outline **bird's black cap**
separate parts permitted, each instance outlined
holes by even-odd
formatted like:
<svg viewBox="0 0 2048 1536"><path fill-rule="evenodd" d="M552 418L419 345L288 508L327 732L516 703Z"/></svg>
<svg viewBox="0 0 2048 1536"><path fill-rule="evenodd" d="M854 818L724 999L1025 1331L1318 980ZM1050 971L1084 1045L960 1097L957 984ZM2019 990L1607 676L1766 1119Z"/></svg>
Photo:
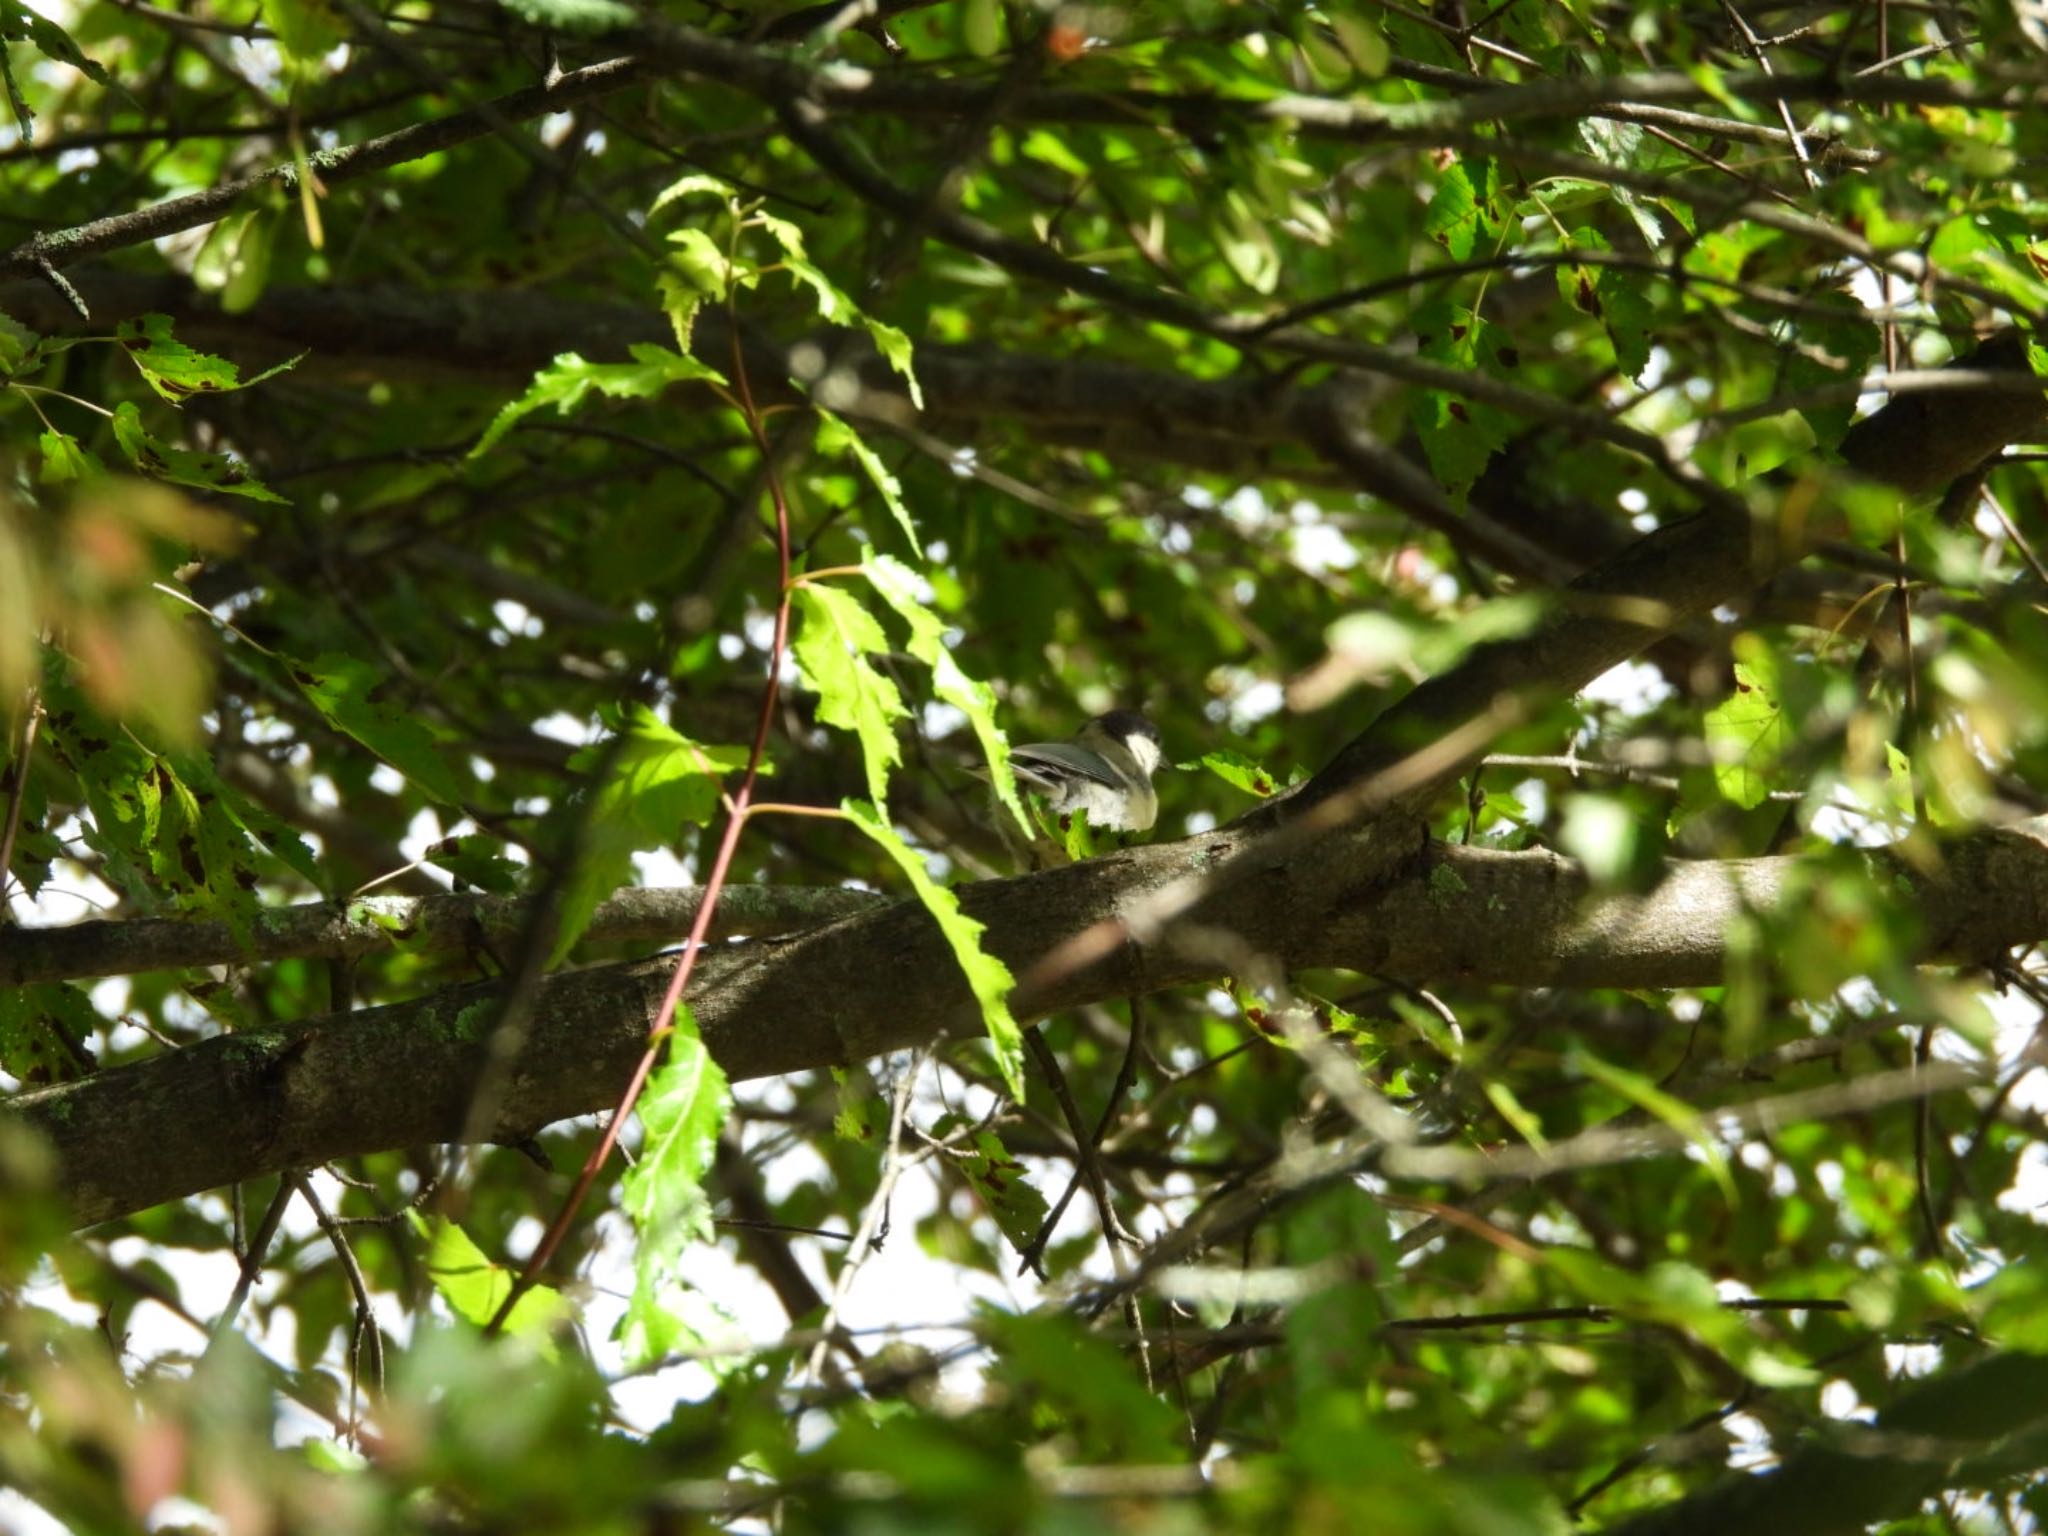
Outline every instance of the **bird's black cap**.
<svg viewBox="0 0 2048 1536"><path fill-rule="evenodd" d="M1132 736L1142 736L1163 748L1163 741L1157 728L1143 715L1131 710L1114 710L1096 717L1091 723L1118 740L1125 740Z"/></svg>

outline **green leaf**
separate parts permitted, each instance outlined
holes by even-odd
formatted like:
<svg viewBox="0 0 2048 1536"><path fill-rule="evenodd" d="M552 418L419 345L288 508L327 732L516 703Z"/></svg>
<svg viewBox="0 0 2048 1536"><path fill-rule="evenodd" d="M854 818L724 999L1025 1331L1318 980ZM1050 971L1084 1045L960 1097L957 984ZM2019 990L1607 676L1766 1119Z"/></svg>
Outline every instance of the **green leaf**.
<svg viewBox="0 0 2048 1536"><path fill-rule="evenodd" d="M908 337L901 329L869 317L806 256L801 229L788 221L757 212L752 222L774 239L782 251L781 267L797 282L811 290L820 316L836 324L862 326L892 369L905 379L912 402L921 411L925 402L912 366L912 347Z"/></svg>
<svg viewBox="0 0 2048 1536"><path fill-rule="evenodd" d="M1462 498L1485 468L1493 453L1508 442L1510 421L1496 409L1448 392L1417 388L1412 395L1410 414L1431 467L1454 498ZM1490 325L1468 307L1434 299L1417 310L1414 319L1422 356L1465 372L1496 372L1497 349Z"/></svg>
<svg viewBox="0 0 2048 1536"><path fill-rule="evenodd" d="M820 420L817 443L819 451L826 454L845 452L856 461L880 495L918 558L924 560L924 551L910 512L903 499L901 486L895 476L858 434L839 417L821 407L815 407Z"/></svg>
<svg viewBox="0 0 2048 1536"><path fill-rule="evenodd" d="M1892 810L1900 815L1910 817L1915 813L1915 801L1913 771L1910 757L1894 743L1886 742L1885 747L1887 765L1886 800Z"/></svg>
<svg viewBox="0 0 2048 1536"><path fill-rule="evenodd" d="M1067 862L1077 863L1094 857L1102 850L1085 807L1056 817L1035 799L1032 805L1046 831L1058 845Z"/></svg>
<svg viewBox="0 0 2048 1536"><path fill-rule="evenodd" d="M1640 160L1641 125L1588 116L1578 120L1578 130L1582 141L1595 159L1622 169L1633 168ZM1646 246L1653 252L1661 246L1665 238L1662 225L1649 205L1627 188L1611 187L1608 194L1631 216Z"/></svg>
<svg viewBox="0 0 2048 1536"><path fill-rule="evenodd" d="M443 750L433 733L412 713L377 697L385 674L364 661L338 654L327 654L308 664L291 664L293 680L330 725L350 737L447 806L460 806L467 797L460 781L444 759Z"/></svg>
<svg viewBox="0 0 2048 1536"><path fill-rule="evenodd" d="M38 477L40 483L50 485L72 483L104 472L102 465L69 434L46 429L37 439L43 462Z"/></svg>
<svg viewBox="0 0 2048 1536"><path fill-rule="evenodd" d="M863 549L862 569L877 592L910 628L909 653L932 669L934 692L943 701L961 710L966 716L984 754L999 803L1008 810L1027 837L1032 832L1010 766L1006 735L996 722L997 699L991 686L965 674L945 642L946 625L917 597L918 577L909 567L891 557Z"/></svg>
<svg viewBox="0 0 2048 1536"><path fill-rule="evenodd" d="M961 39L968 52L985 59L992 56L1000 49L1002 36L1002 15L998 0L966 0L960 14Z"/></svg>
<svg viewBox="0 0 2048 1536"><path fill-rule="evenodd" d="M1245 285L1260 295L1271 295L1277 288L1282 268L1278 249L1267 221L1252 206L1242 192L1232 188L1209 220L1209 231L1227 265Z"/></svg>
<svg viewBox="0 0 2048 1536"><path fill-rule="evenodd" d="M1270 797L1278 788L1276 781L1260 764L1241 754L1225 748L1205 754L1192 766L1206 769L1233 787L1262 798Z"/></svg>
<svg viewBox="0 0 2048 1536"><path fill-rule="evenodd" d="M991 1377L1041 1412L1058 1412L1058 1421L1109 1463L1164 1464L1184 1453L1185 1423L1169 1396L1149 1389L1130 1355L1071 1315L1049 1309L1023 1314L983 1313L982 1320L992 1347ZM1091 1526L1078 1522L1065 1528L1078 1534ZM1106 1523L1095 1530L1116 1528Z"/></svg>
<svg viewBox="0 0 2048 1536"><path fill-rule="evenodd" d="M1471 181L1461 166L1454 163L1445 168L1438 177L1425 220L1425 232L1456 261L1463 262L1470 258L1480 226L1480 206Z"/></svg>
<svg viewBox="0 0 2048 1536"><path fill-rule="evenodd" d="M288 60L302 68L315 65L344 38L345 33L337 16L324 0L263 0L259 11L276 36L279 47Z"/></svg>
<svg viewBox="0 0 2048 1536"><path fill-rule="evenodd" d="M704 1045L689 1006L679 1004L663 1060L650 1077L635 1109L644 1134L637 1157L620 1182L620 1202L637 1229L635 1284L621 1327L629 1363L641 1364L664 1357L693 1333L669 1300L677 1289L674 1273L678 1259L688 1244L710 1240L713 1232L709 1202L702 1185L731 1102L727 1079Z"/></svg>
<svg viewBox="0 0 2048 1536"><path fill-rule="evenodd" d="M503 856L504 843L500 839L480 834L443 839L427 851L428 859L463 884L480 891L510 895L520 890L524 872L521 865Z"/></svg>
<svg viewBox="0 0 2048 1536"><path fill-rule="evenodd" d="M1656 323L1656 309L1648 293L1649 277L1609 266L1559 265L1555 275L1561 296L1576 308L1599 319L1613 347L1618 367L1633 380L1648 364L1651 334ZM1567 249L1609 251L1612 247L1603 235L1589 227L1575 228L1567 239Z"/></svg>
<svg viewBox="0 0 2048 1536"><path fill-rule="evenodd" d="M524 394L502 407L467 456L473 460L488 452L524 417L550 404L563 416L580 407L592 392L619 399L653 399L675 384L686 382L725 383L722 375L688 355L649 343L636 343L630 349L632 363L591 363L574 353L559 354L548 368L541 370Z"/></svg>
<svg viewBox="0 0 2048 1536"><path fill-rule="evenodd" d="M970 1151L955 1164L981 1199L1012 1246L1021 1253L1027 1251L1049 1214L1049 1207L1039 1190L1029 1181L1027 1168L1011 1156L994 1130L983 1129L976 1134Z"/></svg>
<svg viewBox="0 0 2048 1536"><path fill-rule="evenodd" d="M1385 1304L1367 1266L1376 1267L1391 1280L1400 1258L1393 1246L1386 1211L1361 1190L1341 1184L1316 1195L1288 1215L1283 1228L1284 1254L1296 1274L1321 1279L1287 1314L1284 1326L1288 1353L1295 1366L1298 1395L1304 1400L1344 1389L1350 1383L1369 1378L1384 1349L1380 1333L1385 1320Z"/></svg>
<svg viewBox="0 0 2048 1536"><path fill-rule="evenodd" d="M1013 1098L1024 1099L1022 1031L1008 1008L1007 999L1015 980L1005 964L982 949L981 936L986 926L962 913L955 893L933 882L922 857L908 847L877 806L848 798L840 807L850 821L886 852L909 879L915 891L940 928L979 1003L1000 1071Z"/></svg>
<svg viewBox="0 0 2048 1536"><path fill-rule="evenodd" d="M99 1031L103 1022L84 991L67 983L45 983L0 988L0 1069L25 1085L37 1086L77 1080L91 1070L93 1062L85 1043Z"/></svg>
<svg viewBox="0 0 2048 1536"><path fill-rule="evenodd" d="M150 386L165 399L178 404L195 394L224 393L250 387L292 368L307 354L303 352L243 382L236 364L195 350L174 338L170 316L152 313L119 322L115 337Z"/></svg>
<svg viewBox="0 0 2048 1536"><path fill-rule="evenodd" d="M247 835L264 846L272 856L317 889L324 885L325 873L322 863L298 832L222 778L210 761L200 754L181 752L165 758L178 777L188 784L210 811L218 811ZM250 873L254 873L254 861L247 861Z"/></svg>
<svg viewBox="0 0 2048 1536"><path fill-rule="evenodd" d="M1544 1267L1588 1303L1608 1308L1625 1318L1660 1324L1684 1332L1722 1354L1751 1380L1768 1388L1811 1385L1820 1379L1819 1373L1772 1349L1742 1316L1724 1307L1709 1275L1691 1265L1669 1261L1657 1262L1640 1274L1621 1270L1592 1252L1560 1245L1545 1250Z"/></svg>
<svg viewBox="0 0 2048 1536"><path fill-rule="evenodd" d="M222 309L229 314L244 312L256 302L267 283L275 234L280 222L274 210L258 208L228 217L215 226L193 262L193 282L201 290L219 294Z"/></svg>
<svg viewBox="0 0 2048 1536"><path fill-rule="evenodd" d="M886 804L887 775L902 760L893 722L909 717L896 684L874 667L868 657L888 652L888 640L875 617L845 590L810 581L798 587L792 597L800 622L792 648L795 660L820 697L819 718L829 725L854 731L861 743L870 795L877 805Z"/></svg>
<svg viewBox="0 0 2048 1536"><path fill-rule="evenodd" d="M1766 653L1751 647L1751 661L1734 663L1735 692L1705 714L1705 738L1713 759L1715 784L1725 798L1746 810L1762 804L1771 789L1770 775L1782 759L1792 738L1772 684L1776 672Z"/></svg>
<svg viewBox="0 0 2048 1536"><path fill-rule="evenodd" d="M1341 46L1359 73L1371 79L1378 79L1385 74L1391 62L1391 50L1384 33L1376 21L1355 14L1344 8L1333 7L1328 17Z"/></svg>
<svg viewBox="0 0 2048 1536"><path fill-rule="evenodd" d="M609 773L595 789L583 853L563 888L559 929L549 962L550 968L561 964L579 940L599 904L632 881L632 853L673 846L685 826L707 824L718 808L722 775L745 768L747 748L701 744L673 730L644 705L634 704L620 717L607 720L621 739L584 748L571 758L570 769L589 776L610 763Z"/></svg>
<svg viewBox="0 0 2048 1536"><path fill-rule="evenodd" d="M176 771L170 758L157 756L148 774L154 800L153 832L148 843L149 866L158 889L175 894L177 906L226 921L244 950L250 945L257 906L255 891L259 879L253 850L244 831L220 801L209 795L203 799Z"/></svg>
<svg viewBox="0 0 2048 1536"><path fill-rule="evenodd" d="M5 44L27 40L46 58L77 69L98 85L128 95L101 66L79 48L64 28L17 0L0 0L0 73L25 146L33 143L34 114L20 91Z"/></svg>
<svg viewBox="0 0 2048 1536"><path fill-rule="evenodd" d="M287 499L269 490L238 461L225 454L198 452L177 448L158 439L143 427L137 405L125 400L116 407L111 424L117 442L137 471L168 483L230 494L261 502L288 505Z"/></svg>
<svg viewBox="0 0 2048 1536"><path fill-rule="evenodd" d="M435 1288L457 1316L478 1327L487 1326L510 1294L516 1277L512 1269L492 1263L462 1228L441 1215L427 1216L414 1210L408 1214L413 1230L426 1240L425 1268ZM543 1355L554 1359L555 1349L545 1338L557 1320L568 1317L571 1308L559 1291L537 1284L524 1292L509 1314L502 1329L509 1337L539 1337Z"/></svg>

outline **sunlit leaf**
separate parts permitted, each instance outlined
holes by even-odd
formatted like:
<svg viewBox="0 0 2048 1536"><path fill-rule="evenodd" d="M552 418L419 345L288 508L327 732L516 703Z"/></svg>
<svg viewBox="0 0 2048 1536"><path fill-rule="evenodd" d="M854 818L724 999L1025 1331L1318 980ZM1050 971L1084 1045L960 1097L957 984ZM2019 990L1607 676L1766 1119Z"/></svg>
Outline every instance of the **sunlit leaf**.
<svg viewBox="0 0 2048 1536"><path fill-rule="evenodd" d="M435 1288L458 1318L479 1327L489 1324L512 1291L516 1272L491 1262L470 1236L457 1224L440 1215L427 1216L415 1211L408 1213L412 1228L426 1243L424 1267ZM536 1284L523 1293L503 1323L503 1331L514 1338L540 1337L544 1352L552 1357L553 1346L545 1342L545 1335L571 1312L565 1299L556 1289Z"/></svg>
<svg viewBox="0 0 2048 1536"><path fill-rule="evenodd" d="M573 353L559 354L551 366L539 372L526 392L501 408L468 454L475 459L490 451L526 416L551 404L563 416L579 409L592 392L615 399L654 399L676 384L690 382L723 383L721 374L684 353L646 343L631 346L632 363L592 363Z"/></svg>
<svg viewBox="0 0 2048 1536"><path fill-rule="evenodd" d="M669 1298L676 1285L676 1262L686 1246L712 1237L710 1205L703 1186L719 1133L731 1104L725 1075L705 1049L689 1007L680 1005L666 1044L665 1056L647 1082L635 1109L644 1134L637 1156L621 1182L621 1203L636 1227L635 1284L621 1327L630 1359L638 1363L663 1357L692 1332Z"/></svg>
<svg viewBox="0 0 2048 1536"><path fill-rule="evenodd" d="M872 806L859 800L845 800L840 807L847 818L890 856L939 926L978 1003L993 1046L998 1067L1013 1099L1023 1100L1023 1051L1021 1031L1006 1002L1015 980L1005 964L982 948L981 938L986 926L962 913L956 894L933 881L921 856L907 846L892 825Z"/></svg>
<svg viewBox="0 0 2048 1536"><path fill-rule="evenodd" d="M871 658L889 651L888 640L876 618L845 590L814 581L798 587L793 602L800 621L793 644L794 655L807 680L820 696L819 718L828 724L854 732L861 745L870 796L878 804L886 803L888 771L902 761L894 723L909 716L897 685L875 667Z"/></svg>
<svg viewBox="0 0 2048 1536"><path fill-rule="evenodd" d="M571 759L571 768L586 775L605 774L595 787L581 855L562 889L559 926L549 966L559 965L576 945L597 907L615 891L631 882L633 853L673 846L686 827L706 824L717 811L724 775L744 768L748 754L745 748L701 744L675 731L643 705L636 704L609 718L617 739L585 748Z"/></svg>

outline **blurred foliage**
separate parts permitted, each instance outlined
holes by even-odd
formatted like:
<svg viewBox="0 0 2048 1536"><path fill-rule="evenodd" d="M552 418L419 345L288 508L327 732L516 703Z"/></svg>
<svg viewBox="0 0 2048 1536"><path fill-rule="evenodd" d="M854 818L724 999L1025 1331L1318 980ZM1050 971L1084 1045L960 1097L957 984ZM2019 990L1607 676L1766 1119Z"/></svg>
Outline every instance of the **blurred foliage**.
<svg viewBox="0 0 2048 1536"><path fill-rule="evenodd" d="M684 1016L641 1119L501 1338L484 1334L595 1135L577 1121L517 1149L390 1149L291 1181L209 1193L71 1235L44 1150L0 1122L0 1526L85 1531L1370 1531L1514 1536L1686 1507L1728 1469L1830 1448L1875 1467L1889 1530L2036 1530L2048 1497L2034 1379L1946 1425L1938 1479L1897 1476L1931 1428L1845 1434L1919 1376L2048 1351L2048 1250L2040 1239L2039 956L1987 978L1908 966L1920 916L1858 848L1896 840L1916 856L2048 798L2048 501L2037 455L2013 454L1960 510L1851 482L1837 455L1873 367L1937 368L1991 332L2048 315L2039 90L2048 48L2037 7L1518 4L942 3L775 11L686 1L640 18L738 47L747 66L677 65L344 179L326 157L614 56L639 10L610 0L1 3L10 238L66 230L291 165L196 229L123 243L72 269L152 295L135 313L78 322L21 255L0 295L0 827L12 921L211 916L246 945L258 912L383 884L562 893L555 963L619 958L584 925L619 884L707 879L762 720L774 800L838 814L747 818L730 879L917 892L945 924L996 1041L729 1090ZM1302 778L1415 682L1543 622L1555 582L1694 509L1701 474L1774 520L1832 507L1846 534L1751 603L1678 631L1608 687L1539 702L1433 815L1439 838L1575 856L1603 890L1645 890L1667 860L1801 854L1799 900L1730 933L1724 985L1679 994L1300 975L1049 1019L1042 1037L1099 1148L1087 1168L951 885L1011 868L976 768L1010 791L1001 739L1052 740L1111 706L1147 710L1169 745L1160 838L1224 822ZM291 959L0 990L0 1071L10 1089L61 1083L230 1031L418 996L519 967L520 955L434 951L401 938L357 966ZM1473 1186L1355 1169L1279 1192L1196 1262L1157 1266L1104 1220L1152 1245L1348 1131L1360 1086L1419 1136L1484 1152L1658 1129L1665 1152ZM1969 1063L1992 1086L1738 1133L1716 1112L1933 1058ZM1435 488L1364 475L1303 422L1311 397ZM527 358L506 330L566 318L576 344ZM763 713L780 602L794 594L794 656ZM1815 90L1772 101L1758 62ZM834 107L808 131L797 71ZM1819 1530L1824 1496L1772 1527Z"/></svg>

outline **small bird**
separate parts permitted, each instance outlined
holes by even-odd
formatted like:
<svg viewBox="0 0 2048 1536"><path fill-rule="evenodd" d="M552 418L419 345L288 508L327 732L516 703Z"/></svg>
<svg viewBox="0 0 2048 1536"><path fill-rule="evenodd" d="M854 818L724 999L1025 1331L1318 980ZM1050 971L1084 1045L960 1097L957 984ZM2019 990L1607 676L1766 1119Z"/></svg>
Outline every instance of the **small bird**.
<svg viewBox="0 0 2048 1536"><path fill-rule="evenodd" d="M1145 717L1131 710L1115 710L1089 720L1070 741L1019 745L1011 749L1010 763L1020 785L1042 798L1049 810L1059 816L1085 810L1090 826L1096 830L1143 832L1154 826L1159 806L1151 778L1164 762L1163 744L1157 728Z"/></svg>

